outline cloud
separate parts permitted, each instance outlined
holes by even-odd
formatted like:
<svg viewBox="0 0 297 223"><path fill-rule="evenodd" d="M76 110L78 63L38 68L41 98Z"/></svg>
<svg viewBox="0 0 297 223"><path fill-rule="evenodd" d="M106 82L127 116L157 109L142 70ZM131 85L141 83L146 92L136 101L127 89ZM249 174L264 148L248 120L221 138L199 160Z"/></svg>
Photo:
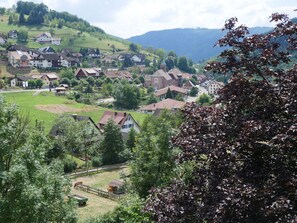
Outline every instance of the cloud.
<svg viewBox="0 0 297 223"><path fill-rule="evenodd" d="M240 23L249 26L269 26L269 17L272 13L277 12L285 13L292 17L297 16L297 13L292 11L296 8L296 0L288 0L284 1L274 0L263 0L259 1L251 0L241 0L239 1L229 0L220 1L214 0L154 0L68 0L33 0L33 2L43 2L51 9L59 11L67 11L78 16L103 29L108 33L125 38L136 35L139 35L152 30L157 30L175 28L193 28L197 27L212 28L221 28L224 24L225 20L231 17L237 17ZM0 6L10 6L18 1L16 0L0 0Z"/></svg>
<svg viewBox="0 0 297 223"><path fill-rule="evenodd" d="M223 27L225 20L231 17L238 17L240 23L249 26L270 26L268 17L275 12L281 12L293 15L293 9L296 8L291 0L281 5L275 0L263 0L259 1L249 0L243 0L239 1L229 0L220 1L214 0L186 0L188 1L180 0L130 0L127 8L119 9L116 13L116 19L111 23L107 23L98 21L94 23L108 32L123 37L127 37L144 33L151 30L155 30L175 28L192 28L196 27L215 28L219 28Z"/></svg>

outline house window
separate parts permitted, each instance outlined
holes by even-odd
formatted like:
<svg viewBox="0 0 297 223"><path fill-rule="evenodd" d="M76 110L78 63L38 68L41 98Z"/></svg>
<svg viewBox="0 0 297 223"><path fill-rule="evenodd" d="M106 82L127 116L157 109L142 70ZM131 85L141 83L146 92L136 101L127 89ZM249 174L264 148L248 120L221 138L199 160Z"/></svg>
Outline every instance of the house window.
<svg viewBox="0 0 297 223"><path fill-rule="evenodd" d="M122 129L125 129L125 125L124 126L123 124Z"/></svg>

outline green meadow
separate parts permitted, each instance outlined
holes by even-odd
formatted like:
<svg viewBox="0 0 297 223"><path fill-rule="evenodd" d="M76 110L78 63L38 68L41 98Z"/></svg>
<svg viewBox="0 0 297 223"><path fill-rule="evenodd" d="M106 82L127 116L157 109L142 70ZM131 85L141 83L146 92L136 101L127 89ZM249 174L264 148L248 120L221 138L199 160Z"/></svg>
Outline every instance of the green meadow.
<svg viewBox="0 0 297 223"><path fill-rule="evenodd" d="M97 106L92 106L79 103L72 100L68 100L66 97L60 96L56 96L50 92L41 92L37 94L33 91L29 91L27 92L9 93L3 94L7 101L18 105L22 114L29 115L32 124L34 124L35 120L42 121L45 127L45 131L48 132L51 128L55 119L61 115L66 114L77 114L81 115L90 116L96 124L99 121L103 114L108 109ZM141 125L147 114L145 114L133 111L129 112L140 125Z"/></svg>

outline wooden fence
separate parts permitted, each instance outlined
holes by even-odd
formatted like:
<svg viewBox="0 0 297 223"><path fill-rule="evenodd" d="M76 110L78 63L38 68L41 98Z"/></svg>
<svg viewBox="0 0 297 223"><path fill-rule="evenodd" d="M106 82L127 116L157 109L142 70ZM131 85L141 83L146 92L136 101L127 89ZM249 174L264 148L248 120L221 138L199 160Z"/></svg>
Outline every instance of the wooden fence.
<svg viewBox="0 0 297 223"><path fill-rule="evenodd" d="M85 185L81 183L77 183L73 186L77 189L79 189L86 192L94 194L98 196L113 200L117 201L123 197L123 195L118 195L111 192L109 192L99 189L90 187L90 186Z"/></svg>

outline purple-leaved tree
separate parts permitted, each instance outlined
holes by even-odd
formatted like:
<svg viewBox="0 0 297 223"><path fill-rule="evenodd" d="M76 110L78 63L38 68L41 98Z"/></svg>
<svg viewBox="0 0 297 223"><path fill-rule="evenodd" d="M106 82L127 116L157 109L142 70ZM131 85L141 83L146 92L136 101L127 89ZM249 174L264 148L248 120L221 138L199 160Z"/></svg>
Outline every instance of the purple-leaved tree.
<svg viewBox="0 0 297 223"><path fill-rule="evenodd" d="M182 149L178 162L182 165L191 164L192 170L190 177L177 179L167 187L152 190L145 208L146 211L151 213L156 222L263 222L297 222L297 216L297 65L292 64L291 55L297 52L297 24L292 22L286 15L276 13L271 16L271 22L275 22L275 27L270 33L248 36L248 28L244 26L236 26L237 18L232 18L226 21L225 26L227 33L216 45L231 47L221 53L218 60L210 63L205 67L208 71L231 75L230 82L221 90L215 107L201 107L195 104L188 105L183 110L186 120L180 128L180 133L173 139L173 143Z"/></svg>

